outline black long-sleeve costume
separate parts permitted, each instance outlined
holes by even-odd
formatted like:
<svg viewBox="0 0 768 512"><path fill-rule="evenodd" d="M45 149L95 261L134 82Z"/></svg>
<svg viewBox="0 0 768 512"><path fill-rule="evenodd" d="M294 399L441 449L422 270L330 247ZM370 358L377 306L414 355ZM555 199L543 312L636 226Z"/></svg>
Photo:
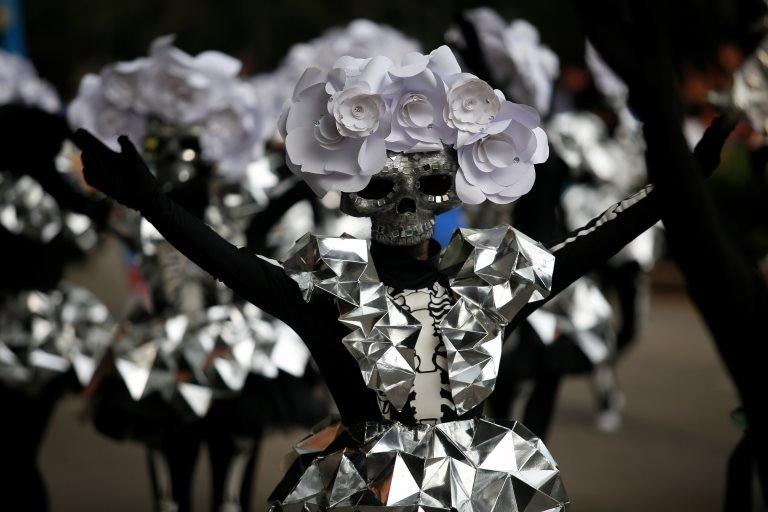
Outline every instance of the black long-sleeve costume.
<svg viewBox="0 0 768 512"><path fill-rule="evenodd" d="M324 377L344 422L349 425L381 417L375 393L366 387L360 376L357 364L340 341L349 331L337 321L338 311L331 301L305 302L296 283L284 273L282 268L228 243L193 215L187 212L162 192L145 169L134 148L123 138L123 154L113 154L86 132L78 131L78 140L85 150L83 155L87 179L138 210L180 251L202 268L231 288L240 296L292 327L305 342ZM647 188L611 208L581 229L570 233L564 240L548 245L556 259L550 298L554 296L584 274L616 253L626 244L658 221L657 202L654 192ZM379 247L374 242L371 254L383 283L398 288L421 288L439 279L436 269L430 275L426 264L417 265L407 252ZM526 306L507 329L514 329L520 321L546 301L540 301ZM415 265L423 270L410 276L400 270Z"/></svg>

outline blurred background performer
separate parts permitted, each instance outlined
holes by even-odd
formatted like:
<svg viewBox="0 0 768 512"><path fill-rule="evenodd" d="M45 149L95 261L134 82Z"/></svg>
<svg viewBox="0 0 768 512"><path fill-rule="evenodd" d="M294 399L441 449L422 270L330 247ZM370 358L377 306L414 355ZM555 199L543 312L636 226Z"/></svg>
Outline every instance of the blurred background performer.
<svg viewBox="0 0 768 512"><path fill-rule="evenodd" d="M534 103L545 118L553 153L537 174L537 188L514 206L511 212L496 211L501 215L511 216L516 226L540 239L553 240L589 221L607 208L643 185L644 173L642 137L639 126L626 107L626 88L589 47L585 58L592 71L594 86L572 92L565 87L574 81L565 76L559 81L560 65L557 55L541 42L537 28L521 18L507 23L490 7L466 11L445 37L456 45L472 68L491 75L494 83L499 84L517 101ZM643 288L639 276L641 268L649 271L655 255L653 231L648 231L636 239L600 269L597 282L587 279L578 283L549 307L534 313L506 347L502 383L490 402L495 415L515 414L545 437L552 419L561 378L569 374L591 374L598 410L596 425L602 431L615 431L620 425L624 399L614 374L618 354L635 337L643 308ZM606 297L614 290L620 313L617 319ZM488 208L472 221L481 225L500 221L488 218Z"/></svg>
<svg viewBox="0 0 768 512"><path fill-rule="evenodd" d="M213 476L212 511L249 509L254 463L264 426L317 421L323 414L322 400L302 401L311 388L303 380L308 361L307 351L288 327L235 296L174 249L153 227L133 212L124 209L117 212L112 226L126 243L129 270L138 268L137 293L110 353L102 361L99 378L92 385L94 423L100 431L115 439L134 439L146 444L157 510L190 511L192 477L201 443L207 443ZM212 50L193 57L174 46L172 36L155 39L147 57L108 65L97 75L86 75L68 113L71 124L88 126L107 143L115 144L116 134L127 133L141 147L161 188L232 242L250 247L255 230L249 225L268 204L271 190L279 183L278 159L264 148L272 132L265 131L264 111L250 84L236 78L241 62Z"/></svg>
<svg viewBox="0 0 768 512"><path fill-rule="evenodd" d="M107 347L113 329L107 308L88 291L61 281L66 265L80 259L98 244L98 233L105 227L109 206L107 201L87 193L79 176L72 171L71 159L75 151L68 139L71 134L64 119L58 113L60 106L57 94L49 84L40 78L31 63L22 57L0 50L0 213L0 385L0 406L3 410L0 432L2 447L2 482L3 506L11 510L45 511L48 506L46 489L37 465L40 447L56 402L67 391L89 383L96 357Z"/></svg>

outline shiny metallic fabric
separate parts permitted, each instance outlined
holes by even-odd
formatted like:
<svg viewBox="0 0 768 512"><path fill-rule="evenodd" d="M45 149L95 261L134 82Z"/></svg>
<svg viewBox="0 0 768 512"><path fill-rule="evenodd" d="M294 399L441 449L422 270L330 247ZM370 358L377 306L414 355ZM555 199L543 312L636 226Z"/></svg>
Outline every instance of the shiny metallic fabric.
<svg viewBox="0 0 768 512"><path fill-rule="evenodd" d="M569 502L556 463L541 440L517 422L498 422L487 419L474 419L437 424L409 426L394 422L366 423L347 429L337 423L327 423L295 447L296 461L270 499L270 512L320 512L324 511L365 512L383 511L400 512L554 512L566 510Z"/></svg>
<svg viewBox="0 0 768 512"><path fill-rule="evenodd" d="M646 167L644 157L644 142L639 123L620 125L613 136L609 136L604 122L594 114L583 112L558 113L548 125L548 134L555 150L571 169L572 176L576 182L563 191L562 203L567 229L572 230L580 228L611 206L628 196L644 185L646 178ZM638 262L645 270L650 270L658 257L659 249L658 245L659 231L658 226L645 232L624 247L610 262L617 265L630 261Z"/></svg>
<svg viewBox="0 0 768 512"><path fill-rule="evenodd" d="M565 337L575 343L593 365L604 363L615 353L615 330L613 326L613 311L605 296L591 279L585 277L578 280L542 307L530 315L526 320L531 325L545 345L550 345Z"/></svg>
<svg viewBox="0 0 768 512"><path fill-rule="evenodd" d="M104 304L86 290L63 282L58 289L50 292L26 291L0 297L0 381L13 386L25 387L33 390L53 376L73 370L81 385L86 386L90 383L97 363L110 345L117 325Z"/></svg>
<svg viewBox="0 0 768 512"><path fill-rule="evenodd" d="M212 180L211 185L210 203L205 212L206 223L210 225L216 232L233 244L241 247L247 245L246 231L252 217L268 206L271 193L281 180L276 173L279 160L266 156L244 169L241 179L233 180L219 178Z"/></svg>
<svg viewBox="0 0 768 512"><path fill-rule="evenodd" d="M768 38L765 38L757 49L755 53L745 60L742 66L734 75L732 88L730 92L730 102L726 101L725 103L731 103L739 109L744 112L755 130L759 131L764 136L768 136Z"/></svg>
<svg viewBox="0 0 768 512"><path fill-rule="evenodd" d="M202 347L198 345L190 346L184 342L189 329L189 318L182 314L171 318L126 326L125 332L117 341L113 349L115 367L124 382L131 397L137 401L157 392L169 403L185 403L189 410L198 416L204 416L209 409L214 391L207 381L205 373L206 365L201 363L205 356L209 355L214 347L210 346Z"/></svg>
<svg viewBox="0 0 768 512"><path fill-rule="evenodd" d="M574 177L612 185L626 195L643 185L646 179L646 166L644 156L645 145L640 125L619 126L614 136L609 136L605 123L597 116L588 112L564 112L554 116L547 126L547 134L554 150L571 169Z"/></svg>
<svg viewBox="0 0 768 512"><path fill-rule="evenodd" d="M93 248L97 242L97 234L91 220L85 215L61 210L53 197L49 195L37 181L29 176L14 177L10 172L0 172L0 225L11 233L23 236L46 244L58 236L62 236L84 251Z"/></svg>
<svg viewBox="0 0 768 512"><path fill-rule="evenodd" d="M164 304L150 304L148 319L125 323L125 331L114 347L115 365L132 398L139 401L157 392L167 401L199 416L206 415L213 399L231 397L241 391L249 374L253 373L268 378L276 378L280 370L300 378L304 374L309 358L308 351L299 338L287 325L234 296L230 289L218 282L170 245L151 224L133 212L124 212L118 217L116 228L140 249L139 267L153 298ZM269 175L264 175L256 166L248 169L241 183L216 179L212 180L208 207L205 213L206 223L232 243L241 246L246 243L245 231L251 216L261 210L268 200L266 191L274 184ZM164 144L171 144L175 132L168 130ZM171 146L178 147L179 141L174 141Z"/></svg>
<svg viewBox="0 0 768 512"><path fill-rule="evenodd" d="M371 179L371 183L358 193L342 193L341 212L358 217L370 217L372 221L371 238L383 244L401 246L414 245L432 237L435 221L435 215L459 206L461 202L457 197L454 183L458 165L455 152L449 148L439 152L419 153L389 153L384 168Z"/></svg>
<svg viewBox="0 0 768 512"><path fill-rule="evenodd" d="M201 129L200 125L182 126L166 123L156 118L150 118L147 122L147 131L142 142L146 161L149 167L166 189L170 190L187 182L196 176L202 166L211 165L201 158L201 150L199 140Z"/></svg>
<svg viewBox="0 0 768 512"><path fill-rule="evenodd" d="M549 294L555 258L539 244L509 226L484 230L462 229L457 231L442 257L439 268L448 276L455 303L439 325L440 336L447 349L447 363L451 392L457 414L463 414L482 403L493 391L498 373L504 327L527 302L540 300ZM284 263L285 272L299 284L306 301L311 301L318 291L340 301L340 321L353 329L342 341L358 363L366 385L380 393L400 412L406 403L415 379L415 343L422 326L410 313L393 301L378 278L367 241L351 238L319 237L309 234L300 239Z"/></svg>
<svg viewBox="0 0 768 512"><path fill-rule="evenodd" d="M541 300L548 296L551 288L555 259L543 246L508 225L489 229L475 229L461 228L455 232L440 261L440 270L449 277L450 288L458 300L440 324L441 337L447 349L449 381L457 413L462 414L481 404L492 393L498 375L504 328L527 303Z"/></svg>

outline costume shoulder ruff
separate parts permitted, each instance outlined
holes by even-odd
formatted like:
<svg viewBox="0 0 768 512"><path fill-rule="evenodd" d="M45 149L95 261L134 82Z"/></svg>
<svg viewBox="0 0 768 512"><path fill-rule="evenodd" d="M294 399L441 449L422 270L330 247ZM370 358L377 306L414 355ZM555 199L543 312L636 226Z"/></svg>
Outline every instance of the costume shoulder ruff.
<svg viewBox="0 0 768 512"><path fill-rule="evenodd" d="M493 390L498 372L504 328L526 303L542 299L549 294L555 257L539 244L510 226L501 226L493 229L461 229L456 232L441 258L440 269L447 276L455 302L439 326L440 337L447 350L450 387L457 414L463 415L483 402ZM399 412L406 402L415 377L414 348L420 327L419 322L387 294L386 288L379 280L367 241L344 236L339 238L321 237L308 234L297 242L284 264L287 274L297 282L306 300L310 300L318 293L332 297L340 303L340 321L354 329L342 341L358 363L367 386L382 394Z"/></svg>
<svg viewBox="0 0 768 512"><path fill-rule="evenodd" d="M407 426L397 422L364 423L348 429L336 422L326 422L295 447L296 459L288 473L270 499L270 512L320 512L329 510L355 512L391 511L396 512L555 512L567 509L568 501L557 464L539 439L518 422L496 422L486 419L472 419L432 425Z"/></svg>

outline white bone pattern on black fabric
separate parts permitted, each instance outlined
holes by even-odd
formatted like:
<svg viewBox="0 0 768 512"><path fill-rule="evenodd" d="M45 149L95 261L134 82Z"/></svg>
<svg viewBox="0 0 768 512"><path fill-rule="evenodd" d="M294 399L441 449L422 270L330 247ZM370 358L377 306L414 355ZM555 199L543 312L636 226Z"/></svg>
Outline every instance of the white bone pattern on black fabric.
<svg viewBox="0 0 768 512"><path fill-rule="evenodd" d="M445 287L436 282L431 287L417 290L395 290L389 286L388 293L394 301L421 322L422 326L416 345L416 377L405 407L399 412L390 404L382 394L378 395L379 405L385 418L403 422L432 424L457 418L456 409L452 399L448 377L446 348L440 337L438 326L454 304ZM436 393L441 397L439 401L433 400Z"/></svg>

